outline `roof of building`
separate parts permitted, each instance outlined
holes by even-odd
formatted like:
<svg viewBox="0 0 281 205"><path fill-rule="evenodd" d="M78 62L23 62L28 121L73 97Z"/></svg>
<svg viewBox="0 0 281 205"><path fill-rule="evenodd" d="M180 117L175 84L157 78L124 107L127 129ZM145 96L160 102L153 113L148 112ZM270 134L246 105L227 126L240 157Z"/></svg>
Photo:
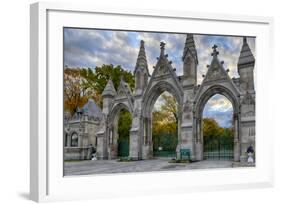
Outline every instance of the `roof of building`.
<svg viewBox="0 0 281 205"><path fill-rule="evenodd" d="M82 112L83 115L87 115L89 119L101 119L102 117L102 112L99 106L98 107L93 99L89 99L87 103L83 106L82 110L83 114Z"/></svg>

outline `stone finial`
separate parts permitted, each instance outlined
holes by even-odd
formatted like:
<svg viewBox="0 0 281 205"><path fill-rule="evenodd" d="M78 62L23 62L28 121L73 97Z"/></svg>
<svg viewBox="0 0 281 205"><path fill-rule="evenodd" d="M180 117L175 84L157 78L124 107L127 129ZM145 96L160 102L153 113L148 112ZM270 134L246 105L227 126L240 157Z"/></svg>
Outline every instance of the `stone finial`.
<svg viewBox="0 0 281 205"><path fill-rule="evenodd" d="M165 43L164 42L160 42L160 50L161 48L160 56L164 56L165 54L164 55L165 47Z"/></svg>
<svg viewBox="0 0 281 205"><path fill-rule="evenodd" d="M217 47L218 47L215 43L213 47L212 46L213 51L211 55L214 56L216 56L220 53L217 51Z"/></svg>

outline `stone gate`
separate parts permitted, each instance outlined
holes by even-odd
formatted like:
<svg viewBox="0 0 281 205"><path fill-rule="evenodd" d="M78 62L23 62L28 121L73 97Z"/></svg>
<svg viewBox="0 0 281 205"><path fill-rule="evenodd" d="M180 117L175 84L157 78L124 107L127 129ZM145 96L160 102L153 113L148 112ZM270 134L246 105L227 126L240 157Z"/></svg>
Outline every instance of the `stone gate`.
<svg viewBox="0 0 281 205"><path fill-rule="evenodd" d="M140 42L140 48L134 72L135 80L135 88L133 93L128 85L122 77L119 87L116 91L111 80L109 80L102 94L103 98L103 115L97 135L97 155L98 159L113 159L117 157L118 135L117 127L120 110L125 109L131 113L132 117L132 123L130 131L129 148L129 157L132 159L150 159L153 155L152 124L152 109L157 99L162 93L166 91L173 95L178 104L178 135L177 156L179 153L180 149L189 149L191 154L191 158L195 160L203 160L203 125L202 112L207 101L215 94L220 94L224 96L232 103L233 109L234 145L234 161L245 161L246 157L246 151L249 146L255 147L255 106L254 71L255 60L247 42L246 37L243 38L243 43L238 61L237 67L239 78L230 78L228 72L223 65L223 61L220 61L218 57L219 53L216 45L213 46L212 59L206 74L201 85L197 85L197 69L198 61L196 48L192 33L187 35L182 58L183 64L183 75L178 77L165 51L165 43L160 42L160 54L158 58L152 74L149 74L144 44L144 40Z"/></svg>

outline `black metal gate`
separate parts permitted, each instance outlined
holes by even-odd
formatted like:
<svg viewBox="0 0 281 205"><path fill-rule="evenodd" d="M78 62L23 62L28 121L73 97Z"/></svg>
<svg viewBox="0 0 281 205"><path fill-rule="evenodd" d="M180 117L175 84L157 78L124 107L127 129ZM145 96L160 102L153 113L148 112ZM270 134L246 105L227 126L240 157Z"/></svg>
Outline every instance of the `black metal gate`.
<svg viewBox="0 0 281 205"><path fill-rule="evenodd" d="M231 138L228 140L222 140L218 139L219 137L215 140L211 140L207 142L204 142L204 156L203 154L204 159L213 160L233 160L234 158L234 151L233 153L234 145L233 138Z"/></svg>

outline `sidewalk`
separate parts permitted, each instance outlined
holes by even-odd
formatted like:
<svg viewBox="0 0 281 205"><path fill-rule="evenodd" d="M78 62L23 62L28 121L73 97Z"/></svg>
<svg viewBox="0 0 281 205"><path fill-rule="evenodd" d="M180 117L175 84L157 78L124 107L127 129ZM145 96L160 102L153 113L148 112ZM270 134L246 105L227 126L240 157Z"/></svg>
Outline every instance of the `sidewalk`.
<svg viewBox="0 0 281 205"><path fill-rule="evenodd" d="M233 168L233 161L211 161L207 160L198 162L190 163L169 163L169 159L153 159L151 160L145 160L125 162L119 162L116 160L106 160L88 161L66 162L64 163L65 167L65 176L78 175L102 174L119 173L140 172L163 171L187 170L198 169L224 168Z"/></svg>

